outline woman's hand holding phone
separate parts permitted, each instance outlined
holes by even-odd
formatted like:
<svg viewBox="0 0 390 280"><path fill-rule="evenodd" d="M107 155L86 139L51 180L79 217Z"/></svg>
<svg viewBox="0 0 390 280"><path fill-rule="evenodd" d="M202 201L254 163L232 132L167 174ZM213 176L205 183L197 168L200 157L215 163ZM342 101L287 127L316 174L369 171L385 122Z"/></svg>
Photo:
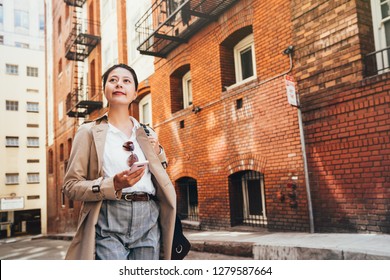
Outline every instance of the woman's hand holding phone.
<svg viewBox="0 0 390 280"><path fill-rule="evenodd" d="M148 164L148 160L144 162L136 162L132 165L130 169L124 171L119 173L114 176L114 185L115 191L118 191L124 188L131 187L134 185L141 179L145 172L146 168Z"/></svg>

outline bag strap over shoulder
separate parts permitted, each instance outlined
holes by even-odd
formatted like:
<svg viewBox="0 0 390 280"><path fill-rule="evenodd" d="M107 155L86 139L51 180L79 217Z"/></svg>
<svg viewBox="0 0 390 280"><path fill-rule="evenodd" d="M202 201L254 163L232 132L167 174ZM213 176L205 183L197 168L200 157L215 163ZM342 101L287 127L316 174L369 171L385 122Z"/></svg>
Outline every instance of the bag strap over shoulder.
<svg viewBox="0 0 390 280"><path fill-rule="evenodd" d="M150 136L150 128L151 130L153 129L148 126L142 123L140 123L140 125L144 130L147 136ZM168 165L166 161L165 161L161 162L161 163L164 169L165 169L169 166Z"/></svg>

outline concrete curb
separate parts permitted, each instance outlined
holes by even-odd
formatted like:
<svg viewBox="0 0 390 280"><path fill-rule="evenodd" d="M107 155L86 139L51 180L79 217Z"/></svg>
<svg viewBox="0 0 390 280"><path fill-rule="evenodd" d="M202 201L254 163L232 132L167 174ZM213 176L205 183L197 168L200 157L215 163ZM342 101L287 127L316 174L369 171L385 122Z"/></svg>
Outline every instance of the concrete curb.
<svg viewBox="0 0 390 280"><path fill-rule="evenodd" d="M220 254L236 256L253 258L253 247L254 243L246 242L226 242L204 241L190 241L191 245L191 250L201 252L216 253Z"/></svg>

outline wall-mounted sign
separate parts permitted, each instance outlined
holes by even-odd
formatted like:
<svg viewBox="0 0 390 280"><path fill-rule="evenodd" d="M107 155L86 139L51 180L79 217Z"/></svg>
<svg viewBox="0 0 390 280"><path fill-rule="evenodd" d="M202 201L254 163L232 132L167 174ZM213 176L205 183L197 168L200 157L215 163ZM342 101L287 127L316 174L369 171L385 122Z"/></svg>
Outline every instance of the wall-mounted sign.
<svg viewBox="0 0 390 280"><path fill-rule="evenodd" d="M286 75L285 78L285 82L287 94L287 98L290 105L295 106L297 107L298 105L296 91L295 82L293 77L288 75Z"/></svg>
<svg viewBox="0 0 390 280"><path fill-rule="evenodd" d="M4 198L0 198L0 210L11 210L24 209L24 197L8 197Z"/></svg>

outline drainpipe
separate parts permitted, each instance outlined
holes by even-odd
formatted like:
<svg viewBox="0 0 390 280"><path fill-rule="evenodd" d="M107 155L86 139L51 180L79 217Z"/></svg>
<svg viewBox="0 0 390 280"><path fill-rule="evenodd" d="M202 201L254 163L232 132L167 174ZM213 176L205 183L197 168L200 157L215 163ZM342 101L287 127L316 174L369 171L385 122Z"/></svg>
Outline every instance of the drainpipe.
<svg viewBox="0 0 390 280"><path fill-rule="evenodd" d="M309 180L309 176L307 160L306 154L305 141L304 131L303 126L301 109L300 104L299 95L297 95L298 101L298 119L299 125L300 135L302 154L304 166L305 182L307 195L308 207L309 214L310 228L310 233L314 233L314 222L312 204L310 185Z"/></svg>

